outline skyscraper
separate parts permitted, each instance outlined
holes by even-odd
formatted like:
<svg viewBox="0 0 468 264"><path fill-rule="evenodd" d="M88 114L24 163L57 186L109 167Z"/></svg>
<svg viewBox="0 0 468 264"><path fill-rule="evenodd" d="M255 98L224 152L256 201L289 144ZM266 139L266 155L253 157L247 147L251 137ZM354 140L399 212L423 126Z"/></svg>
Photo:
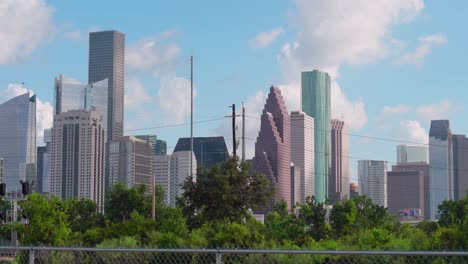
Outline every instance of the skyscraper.
<svg viewBox="0 0 468 264"><path fill-rule="evenodd" d="M173 153L171 157L170 166L170 179L169 184L170 188L169 195L169 205L175 208L177 196L182 196L184 190L182 189L182 185L189 175L194 175L193 180L196 181L196 158L192 151L179 151ZM194 162L190 169L190 158L191 154Z"/></svg>
<svg viewBox="0 0 468 264"><path fill-rule="evenodd" d="M7 193L17 192L21 192L21 186L20 181L26 181L31 184L36 181L36 156L37 152L36 145L36 95L32 96L28 93L25 93L0 104L0 157L3 161L3 176L0 180L2 183L6 183Z"/></svg>
<svg viewBox="0 0 468 264"><path fill-rule="evenodd" d="M302 91L301 95L302 105L302 111L314 118L314 138L315 180L315 196L318 202L324 202L327 197L329 172L331 161L331 139L330 132L331 110L331 82L329 74L315 70L310 72L302 72Z"/></svg>
<svg viewBox="0 0 468 264"><path fill-rule="evenodd" d="M328 186L329 186L328 196L334 203L345 198L349 198L350 171L349 154L350 149L349 146L349 136L347 127L343 121L333 119L335 120L331 120L331 167Z"/></svg>
<svg viewBox="0 0 468 264"><path fill-rule="evenodd" d="M209 168L217 163L222 163L228 159L229 159L229 154L226 145L224 137L220 136L214 137L193 137L193 151L196 157L197 161L197 167ZM190 138L179 138L179 139L173 152L184 151L190 151Z"/></svg>
<svg viewBox="0 0 468 264"><path fill-rule="evenodd" d="M389 212L397 216L402 211L408 209L419 209L424 212L424 176L422 171L413 170L415 171L389 171L387 174L387 195L388 199L387 203Z"/></svg>
<svg viewBox="0 0 468 264"><path fill-rule="evenodd" d="M275 87L271 87L262 113L260 129L255 145L255 156L253 160L253 167L257 172L265 174L270 183L270 187L275 189L275 198L269 206L260 210L262 212L266 212L270 210L274 204L284 199L290 209L291 207L291 155L290 117L287 111L280 89Z"/></svg>
<svg viewBox="0 0 468 264"><path fill-rule="evenodd" d="M429 143L430 177L430 219L439 219L438 210L438 206L445 200L454 199L453 180L453 174L452 141L452 137L449 120L432 120L429 133Z"/></svg>
<svg viewBox="0 0 468 264"><path fill-rule="evenodd" d="M77 198L88 198L94 201L97 205L98 210L102 212L104 208L104 194L105 190L104 181L104 124L102 116L95 111L77 110L71 110L54 116L52 132L51 153L51 186L50 190L51 194L59 196L63 199L76 197Z"/></svg>
<svg viewBox="0 0 468 264"><path fill-rule="evenodd" d="M311 196L315 194L314 171L314 119L300 111L293 111L290 116L291 128L291 161L300 168L300 179L299 183L300 189L300 193L299 197L296 197L296 201L304 203L306 202L306 197Z"/></svg>
<svg viewBox="0 0 468 264"><path fill-rule="evenodd" d="M387 207L387 161L365 160L358 160L358 171L359 191L360 195L365 195L371 199L375 204L385 207Z"/></svg>
<svg viewBox="0 0 468 264"><path fill-rule="evenodd" d="M167 147L166 141L157 139L157 135L154 134L150 135L137 135L134 137L144 140L153 146L153 155L166 155Z"/></svg>
<svg viewBox="0 0 468 264"><path fill-rule="evenodd" d="M155 175L156 179L155 178L156 184L157 186L161 186L164 192L164 204L169 205L170 205L170 183L171 165L170 167L171 161L171 155L155 155L154 158Z"/></svg>
<svg viewBox="0 0 468 264"><path fill-rule="evenodd" d="M123 136L124 118L124 85L125 65L124 61L125 57L125 36L123 33L113 30L107 31L91 32L89 36L89 54L88 83L94 83L108 78L108 93L107 120L104 121L107 123L107 139L110 140Z"/></svg>
<svg viewBox="0 0 468 264"><path fill-rule="evenodd" d="M153 161L152 145L143 140L130 136L125 136L110 142L109 153L109 170L110 184L113 185L119 183L123 183L128 188L138 185L145 185L147 193L152 193L153 189L154 168Z"/></svg>
<svg viewBox="0 0 468 264"><path fill-rule="evenodd" d="M453 149L453 166L454 188L454 199L459 200L463 199L468 193L468 138L464 135L452 135Z"/></svg>
<svg viewBox="0 0 468 264"><path fill-rule="evenodd" d="M423 162L428 163L429 161L429 149L427 146L415 145L398 145L397 148L397 163L400 164L411 162Z"/></svg>

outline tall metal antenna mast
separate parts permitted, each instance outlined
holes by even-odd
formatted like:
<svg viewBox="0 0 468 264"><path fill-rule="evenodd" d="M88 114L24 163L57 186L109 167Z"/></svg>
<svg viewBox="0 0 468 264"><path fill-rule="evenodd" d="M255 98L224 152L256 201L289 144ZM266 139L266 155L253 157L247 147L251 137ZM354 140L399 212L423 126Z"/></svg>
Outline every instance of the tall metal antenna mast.
<svg viewBox="0 0 468 264"><path fill-rule="evenodd" d="M190 59L190 67L191 75L190 79L191 91L191 113L190 132L190 148L191 152L190 157L190 176L194 177L193 176L193 169L192 171L193 163L193 56L191 56Z"/></svg>

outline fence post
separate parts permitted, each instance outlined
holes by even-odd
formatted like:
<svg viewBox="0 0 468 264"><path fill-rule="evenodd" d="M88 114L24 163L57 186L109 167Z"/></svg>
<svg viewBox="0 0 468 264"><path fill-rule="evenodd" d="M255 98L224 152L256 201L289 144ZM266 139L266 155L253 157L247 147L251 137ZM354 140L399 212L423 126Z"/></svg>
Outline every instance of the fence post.
<svg viewBox="0 0 468 264"><path fill-rule="evenodd" d="M219 248L217 248L216 257L216 264L222 264L222 254L219 250Z"/></svg>
<svg viewBox="0 0 468 264"><path fill-rule="evenodd" d="M31 264L34 264L35 255L35 251L31 245L29 252L29 262L27 263Z"/></svg>

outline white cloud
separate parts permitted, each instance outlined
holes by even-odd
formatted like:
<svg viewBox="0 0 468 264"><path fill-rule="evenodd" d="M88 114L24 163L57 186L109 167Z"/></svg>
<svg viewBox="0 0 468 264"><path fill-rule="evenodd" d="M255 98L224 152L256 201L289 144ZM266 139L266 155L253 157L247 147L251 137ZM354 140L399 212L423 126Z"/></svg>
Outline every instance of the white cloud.
<svg viewBox="0 0 468 264"><path fill-rule="evenodd" d="M163 121L167 124L170 119L171 124L176 123L182 123L185 117L190 115L190 80L185 78L178 77L174 75L172 76L164 76L160 78L160 87L158 93L158 105L162 111L162 114L167 120ZM194 87L194 98L196 94L196 89Z"/></svg>
<svg viewBox="0 0 468 264"><path fill-rule="evenodd" d="M43 0L3 0L0 5L0 34L0 64L14 63L23 58L31 54L33 50L49 37L54 28L52 21L52 16L54 9Z"/></svg>
<svg viewBox="0 0 468 264"><path fill-rule="evenodd" d="M44 102L37 97L36 104L36 133L38 137L37 142L38 145L42 145L43 141L44 129L51 128L53 121L53 109L52 104L46 101ZM0 92L0 102L2 103L12 98L26 93L29 91L32 97L34 92L23 87L22 85L18 84L11 83L5 90Z"/></svg>
<svg viewBox="0 0 468 264"><path fill-rule="evenodd" d="M413 53L408 53L403 55L397 62L399 64L413 64L419 67L423 65L424 58L429 55L432 50L434 46L439 46L445 44L447 40L445 36L441 34L428 35L430 36L421 37L419 40L420 44Z"/></svg>
<svg viewBox="0 0 468 264"><path fill-rule="evenodd" d="M73 40L80 40L82 39L82 35L80 31L69 31L71 32L66 32L64 36L66 39Z"/></svg>
<svg viewBox="0 0 468 264"><path fill-rule="evenodd" d="M264 48L271 44L274 41L282 34L284 33L284 29L282 27L278 27L268 32L262 32L256 35L253 39L249 40L249 44L251 48Z"/></svg>
<svg viewBox="0 0 468 264"><path fill-rule="evenodd" d="M421 105L416 108L417 114L419 118L428 122L431 120L444 119L450 119L453 114L460 111L462 107L460 105L456 104L449 100L445 99L440 101L439 103L426 105Z"/></svg>
<svg viewBox="0 0 468 264"><path fill-rule="evenodd" d="M383 110L383 114L392 115L399 115L407 113L413 109L411 106L399 104L393 107L388 106L384 106Z"/></svg>
<svg viewBox="0 0 468 264"><path fill-rule="evenodd" d="M139 78L135 76L130 76L126 78L125 83L126 90L125 97L125 105L126 109L133 111L138 111L142 109L142 105L148 103L152 103L152 96L147 92Z"/></svg>
<svg viewBox="0 0 468 264"><path fill-rule="evenodd" d="M401 140L403 141L407 141L415 143L426 144L428 143L428 139L429 137L425 130L420 124L417 120L403 120L399 122L402 129L398 134L401 135Z"/></svg>
<svg viewBox="0 0 468 264"><path fill-rule="evenodd" d="M333 81L331 85L331 102L332 118L344 120L350 129L354 130L358 130L364 127L367 122L367 115L365 109L365 104L362 98L352 101L348 99L342 90L338 83Z"/></svg>

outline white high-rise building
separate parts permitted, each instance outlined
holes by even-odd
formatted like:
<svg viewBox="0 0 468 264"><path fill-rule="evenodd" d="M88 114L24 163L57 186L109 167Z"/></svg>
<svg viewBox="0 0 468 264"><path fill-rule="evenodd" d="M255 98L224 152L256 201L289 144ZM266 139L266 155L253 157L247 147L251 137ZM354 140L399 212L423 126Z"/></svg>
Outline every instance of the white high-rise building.
<svg viewBox="0 0 468 264"><path fill-rule="evenodd" d="M104 122L102 117L97 111L75 110L71 110L54 116L52 132L51 153L51 183L50 190L51 194L59 196L63 199L76 197L77 198L88 198L92 200L97 204L98 210L102 212L104 207L105 184L104 179L104 157L105 151L104 136L105 138Z"/></svg>
<svg viewBox="0 0 468 264"><path fill-rule="evenodd" d="M182 195L184 191L182 188L182 185L188 176L193 175L193 180L196 180L196 171L197 165L196 158L193 152L189 151L179 151L173 153L171 157L170 166L170 185L169 202L170 206L175 207L176 203L176 198ZM190 168L190 157L192 154L193 160L192 168Z"/></svg>
<svg viewBox="0 0 468 264"><path fill-rule="evenodd" d="M452 136L450 128L450 124L448 120L432 120L429 135L429 154L430 170L429 174L430 180L429 188L430 196L429 210L431 219L439 219L438 206L445 200L454 200L453 159Z"/></svg>
<svg viewBox="0 0 468 264"><path fill-rule="evenodd" d="M136 185L145 185L147 193L153 193L153 188L154 168L153 164L152 145L145 141L132 136L124 136L110 142L109 153L109 174L111 186L122 182L128 189Z"/></svg>
<svg viewBox="0 0 468 264"><path fill-rule="evenodd" d="M156 185L160 185L164 192L164 203L167 205L171 204L170 203L169 196L170 198L170 181L171 165L170 167L171 161L171 155L155 155L154 158L155 174L156 180Z"/></svg>
<svg viewBox="0 0 468 264"><path fill-rule="evenodd" d="M387 161L365 160L358 160L358 181L359 191L360 195L364 195L371 199L375 204L382 206L387 207Z"/></svg>
<svg viewBox="0 0 468 264"><path fill-rule="evenodd" d="M415 162L422 162L429 163L429 150L428 146L416 145L398 145L397 148L397 163L400 164Z"/></svg>
<svg viewBox="0 0 468 264"><path fill-rule="evenodd" d="M350 182L350 171L349 154L350 150L348 129L344 122L339 120L333 119L331 122L331 169L328 184L329 188L328 193L330 199L335 202L349 197L350 190L349 186Z"/></svg>
<svg viewBox="0 0 468 264"><path fill-rule="evenodd" d="M301 172L300 185L300 197L295 201L305 202L307 196L315 195L314 170L314 119L301 111L293 111L290 116L291 132L291 160L295 166L299 167Z"/></svg>

